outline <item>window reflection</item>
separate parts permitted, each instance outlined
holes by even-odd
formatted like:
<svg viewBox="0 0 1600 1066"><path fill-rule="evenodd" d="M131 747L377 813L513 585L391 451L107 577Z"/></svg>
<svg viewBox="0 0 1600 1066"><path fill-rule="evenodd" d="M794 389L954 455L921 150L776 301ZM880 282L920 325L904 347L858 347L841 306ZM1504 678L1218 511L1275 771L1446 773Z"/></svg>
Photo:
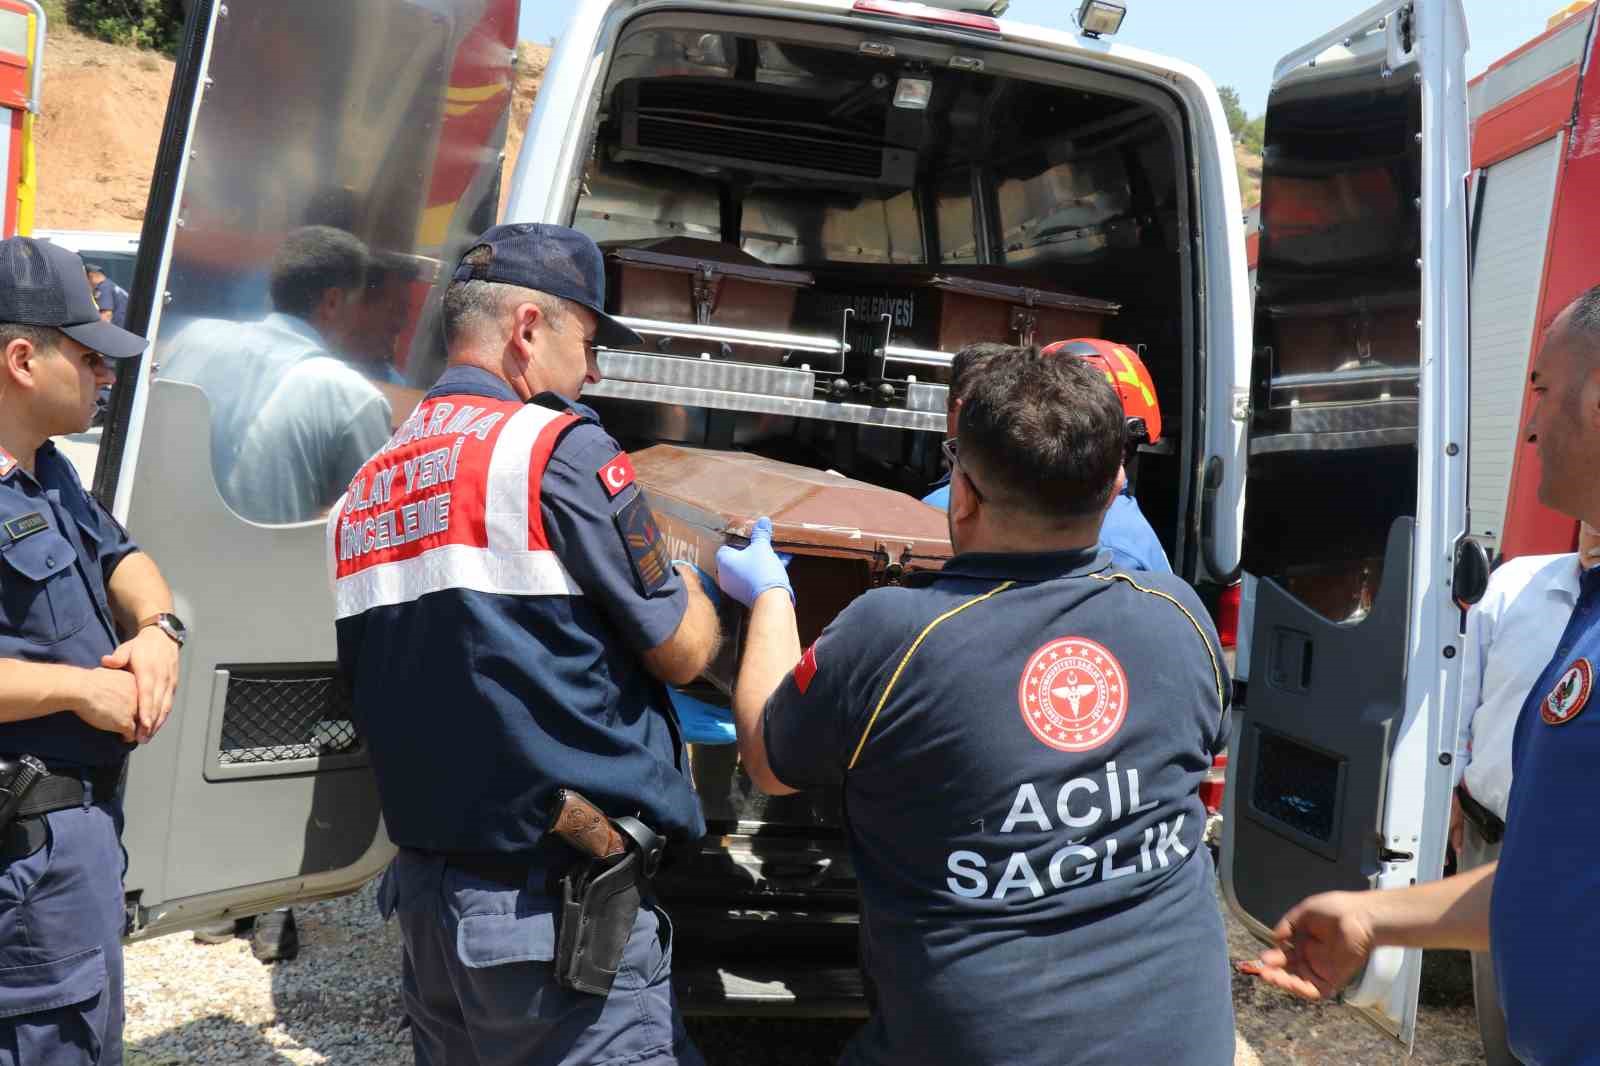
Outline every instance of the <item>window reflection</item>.
<svg viewBox="0 0 1600 1066"><path fill-rule="evenodd" d="M382 313L382 289L370 307L365 296L370 255L364 243L346 231L321 225L302 227L287 235L273 259L268 282L272 311L257 321L204 318L187 324L168 345L160 361L163 378L198 386L206 392L212 411L210 447L217 487L227 505L245 519L265 523L289 523L315 519L334 503L360 465L386 442L391 428L391 405L367 375L393 372L393 364L374 359L386 333L391 357L399 329Z"/></svg>

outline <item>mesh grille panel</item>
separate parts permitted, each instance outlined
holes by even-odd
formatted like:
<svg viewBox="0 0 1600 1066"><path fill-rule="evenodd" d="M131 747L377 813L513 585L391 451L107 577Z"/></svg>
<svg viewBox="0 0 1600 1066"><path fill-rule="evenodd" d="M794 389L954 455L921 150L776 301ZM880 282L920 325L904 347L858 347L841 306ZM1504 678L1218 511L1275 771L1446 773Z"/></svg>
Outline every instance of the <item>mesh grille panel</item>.
<svg viewBox="0 0 1600 1066"><path fill-rule="evenodd" d="M219 759L222 765L258 764L362 752L364 746L353 721L351 703L331 668L319 671L269 671L258 668L230 668L223 715Z"/></svg>
<svg viewBox="0 0 1600 1066"><path fill-rule="evenodd" d="M1322 842L1333 843L1340 760L1268 732L1260 732L1251 799L1255 810Z"/></svg>

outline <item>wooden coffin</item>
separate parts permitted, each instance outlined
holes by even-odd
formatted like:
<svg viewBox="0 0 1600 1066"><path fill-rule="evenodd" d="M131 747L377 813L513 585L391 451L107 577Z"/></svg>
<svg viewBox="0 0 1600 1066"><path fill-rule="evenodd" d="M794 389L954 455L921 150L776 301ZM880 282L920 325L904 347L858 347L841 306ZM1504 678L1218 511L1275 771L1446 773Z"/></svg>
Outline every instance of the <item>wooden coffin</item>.
<svg viewBox="0 0 1600 1066"><path fill-rule="evenodd" d="M605 252L612 314L665 321L787 333L792 326L797 293L814 282L811 273L770 267L731 244L687 238L666 238L641 244L612 246ZM674 340L658 344L651 338L655 350L693 357L707 351L716 356L776 365L782 354L780 350L732 344L725 349L705 340Z"/></svg>
<svg viewBox="0 0 1600 1066"><path fill-rule="evenodd" d="M705 450L662 443L631 455L637 478L647 494L673 560L686 558L714 577L716 549L726 543L743 544L756 520L764 514L773 520L775 549L794 555L788 571L798 592L796 604L802 644L809 644L847 603L874 586L897 583L909 572L940 568L952 554L945 514L904 493L808 468L746 453ZM725 695L732 690L742 633L743 611L724 603L724 648L705 678Z"/></svg>

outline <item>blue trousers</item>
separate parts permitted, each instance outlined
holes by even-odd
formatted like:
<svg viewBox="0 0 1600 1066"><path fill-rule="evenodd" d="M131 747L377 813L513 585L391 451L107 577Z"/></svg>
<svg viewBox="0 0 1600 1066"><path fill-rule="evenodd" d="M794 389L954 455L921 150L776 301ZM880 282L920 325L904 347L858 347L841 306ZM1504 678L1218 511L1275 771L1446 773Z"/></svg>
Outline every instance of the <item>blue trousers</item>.
<svg viewBox="0 0 1600 1066"><path fill-rule="evenodd" d="M441 858L402 849L380 885L379 906L385 918L398 913L403 945L401 995L411 1023L416 1064L425 1066L704 1066L684 1029L671 984L671 926L664 912L651 905L641 907L612 991L604 998L562 988L553 981L557 901L546 893L546 871L534 870L520 889L479 878Z"/></svg>
<svg viewBox="0 0 1600 1066"><path fill-rule="evenodd" d="M47 815L48 841L31 855L0 862L0 1066L120 1066L123 1061L123 962L121 936L124 925L123 873L124 857L119 840L120 814L106 804L68 809Z"/></svg>

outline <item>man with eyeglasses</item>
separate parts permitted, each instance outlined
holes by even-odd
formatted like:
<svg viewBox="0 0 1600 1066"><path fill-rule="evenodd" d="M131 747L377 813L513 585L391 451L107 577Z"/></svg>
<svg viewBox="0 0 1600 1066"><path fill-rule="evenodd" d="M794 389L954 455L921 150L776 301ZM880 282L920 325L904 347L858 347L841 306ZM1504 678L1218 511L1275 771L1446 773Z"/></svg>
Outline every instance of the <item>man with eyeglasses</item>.
<svg viewBox="0 0 1600 1066"><path fill-rule="evenodd" d="M357 475L330 517L328 548L336 598L338 657L374 767L388 835L401 848L379 891L380 909L401 922L404 1001L419 1065L625 1062L639 1066L701 1062L682 1025L671 982L671 926L649 887L653 865L629 860L658 837L678 846L702 836L705 824L665 685L688 683L708 665L720 638L716 613L690 566L675 572L626 453L577 399L584 386L600 380L594 345L638 345L638 337L606 314L602 255L588 236L556 225L519 224L494 227L463 255L441 304L449 366L406 422ZM640 825L643 843L607 854L602 872L549 830L565 789L578 792L600 809L591 826ZM568 949L601 925L615 938L592 948L619 952L607 991L573 982ZM589 885L637 900L613 925Z"/></svg>
<svg viewBox="0 0 1600 1066"><path fill-rule="evenodd" d="M1122 401L1129 431L1125 441L1125 468L1119 474L1118 491L1108 509L1100 533L1100 543L1110 554L1114 564L1125 569L1171 573L1171 566L1160 541L1132 494L1128 474L1137 458L1137 445L1158 443L1163 425L1150 373L1136 352L1128 347L1105 340L1086 338L1053 343L1040 350L1043 355L1077 358L1102 371ZM1002 344L974 344L960 351L952 361L947 417L951 426L955 425L963 397L975 379L1001 354L1016 350ZM941 510L947 510L951 491L948 475L922 501Z"/></svg>
<svg viewBox="0 0 1600 1066"><path fill-rule="evenodd" d="M861 595L803 652L787 572L770 545L770 522L759 521L748 548L718 552L718 584L751 610L733 702L741 760L758 788L776 795L807 788L843 789L853 865L860 884L864 970L878 1000L873 1016L844 1054L845 1063L1040 1066L1137 1063L1232 1063L1234 1039L1227 956L1197 787L1226 739L1229 684L1214 629L1193 590L1170 574L1127 573L1097 542L1119 479L1125 434L1124 407L1103 373L1083 361L1014 348L997 352L966 389L946 453L952 466L949 524L956 554L942 570Z"/></svg>

